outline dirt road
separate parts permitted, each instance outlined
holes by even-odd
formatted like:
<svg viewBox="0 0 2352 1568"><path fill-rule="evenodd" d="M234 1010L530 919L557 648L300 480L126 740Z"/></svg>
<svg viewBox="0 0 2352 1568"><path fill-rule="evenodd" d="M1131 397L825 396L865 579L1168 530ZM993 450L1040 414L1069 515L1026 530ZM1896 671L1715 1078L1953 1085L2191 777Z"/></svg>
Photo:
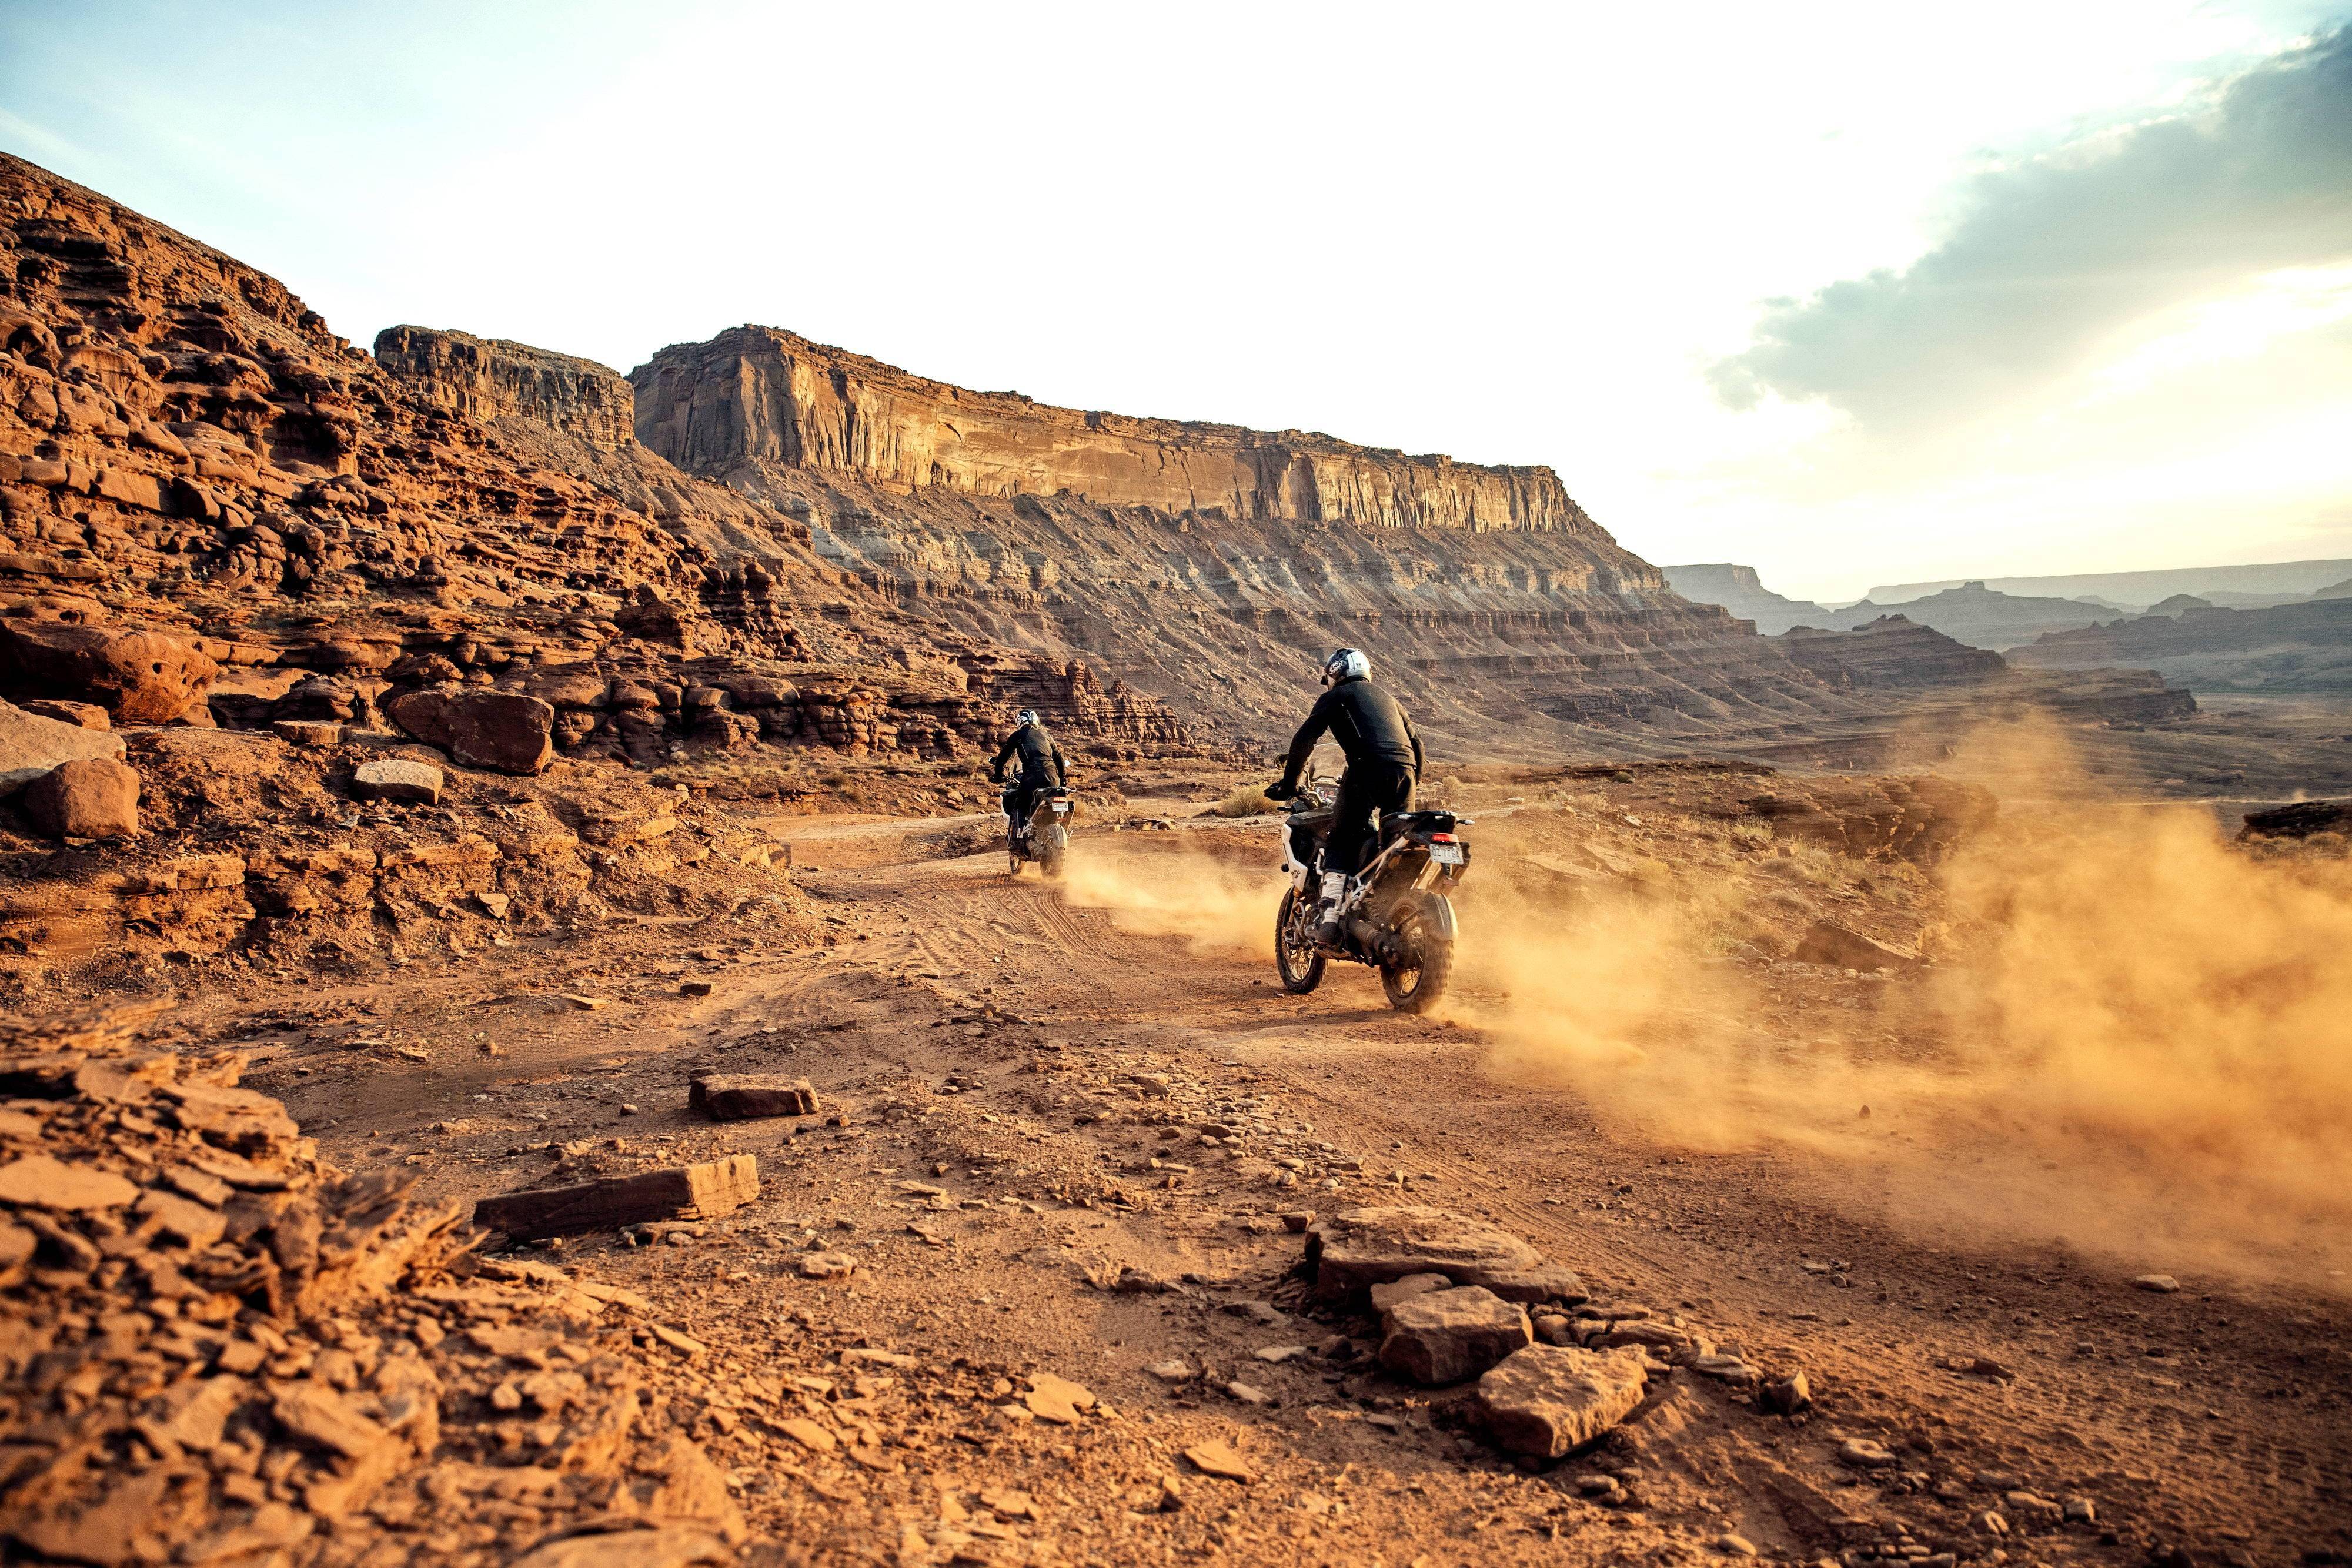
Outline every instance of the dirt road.
<svg viewBox="0 0 2352 1568"><path fill-rule="evenodd" d="M2336 1561L2352 1543L2343 1302L2325 1289L2195 1274L2159 1292L2093 1245L2019 1242L2014 1223L1945 1229L1900 1218L1907 1175L1824 1161L1784 1145L1706 1154L1653 1105L1639 1118L1509 1071L1477 977L1436 1020L1391 1013L1369 971L1340 970L1312 998L1284 996L1263 949L1276 884L1263 829L1082 835L1070 886L1005 877L1000 855L920 858L950 824L803 821L787 827L824 941L779 950L749 915L688 925L621 921L590 938L527 940L425 977L191 1010L187 1021L260 1053L257 1072L341 1164L407 1159L434 1193L483 1195L549 1178L742 1150L759 1157L765 1193L751 1209L646 1248L591 1237L540 1257L641 1290L671 1323L712 1347L705 1408L682 1412L730 1471L754 1523L819 1555L899 1561L1668 1562L1725 1552L1805 1562L1842 1553L1947 1561L2136 1561L2179 1546L2195 1562ZM1683 1368L1662 1377L1640 1416L1597 1451L1542 1469L1512 1462L1467 1427L1461 1391L1413 1389L1374 1364L1375 1324L1308 1314L1283 1214L1387 1201L1434 1205L1495 1222L1577 1270L1611 1316L1672 1323L1770 1371L1804 1371L1816 1404L1794 1419L1760 1416L1748 1392ZM686 1116L687 1073L713 1066L786 1069L816 1083L829 1118L715 1125ZM1830 972L1774 981L1778 1012L1742 1021L1766 1055L1838 1013L1866 983ZM792 1379L850 1344L915 1358L896 1387L815 1394ZM1042 1370L1084 1384L1107 1407L1076 1427L1029 1418L1013 1380ZM858 1464L778 1435L798 1409L868 1445ZM1230 1443L1255 1479L1216 1479L1177 1456L1205 1440ZM1970 1155L1955 1145L1944 1198L1966 1207ZM1848 1438L1883 1445L1884 1467L1841 1461ZM812 1254L854 1261L846 1275L805 1268Z"/></svg>

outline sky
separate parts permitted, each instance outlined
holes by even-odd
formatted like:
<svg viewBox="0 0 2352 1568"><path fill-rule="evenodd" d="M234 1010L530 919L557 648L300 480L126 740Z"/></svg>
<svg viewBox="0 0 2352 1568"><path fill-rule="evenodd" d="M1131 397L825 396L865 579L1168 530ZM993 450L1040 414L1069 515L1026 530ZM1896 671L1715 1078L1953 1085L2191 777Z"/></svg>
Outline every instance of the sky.
<svg viewBox="0 0 2352 1568"><path fill-rule="evenodd" d="M1619 539L1654 562L1740 560L1793 596L1851 600L1874 583L2352 556L2352 0L1986 0L1965 10L1884 5L1512 5L733 4L709 0L276 5L0 0L0 144L276 275L356 342L403 321L513 339L631 368L659 348L749 321L782 327L946 381L1084 408L1304 430L1474 462L1546 464Z"/></svg>

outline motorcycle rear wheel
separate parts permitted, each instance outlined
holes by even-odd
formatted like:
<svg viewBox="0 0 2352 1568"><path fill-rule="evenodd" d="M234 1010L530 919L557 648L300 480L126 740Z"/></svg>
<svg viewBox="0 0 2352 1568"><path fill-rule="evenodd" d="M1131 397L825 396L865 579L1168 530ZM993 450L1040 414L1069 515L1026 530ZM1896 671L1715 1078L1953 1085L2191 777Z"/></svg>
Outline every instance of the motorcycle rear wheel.
<svg viewBox="0 0 2352 1568"><path fill-rule="evenodd" d="M1389 924L1408 955L1402 963L1381 966L1380 971L1384 991L1392 1009L1413 1014L1426 1013L1441 998L1450 977L1454 954L1452 937L1445 936L1416 897L1407 897L1392 909Z"/></svg>
<svg viewBox="0 0 2352 1568"><path fill-rule="evenodd" d="M1043 875L1048 880L1058 880L1063 873L1067 844L1066 833L1058 821L1046 825L1039 849L1038 858Z"/></svg>
<svg viewBox="0 0 2352 1568"><path fill-rule="evenodd" d="M1293 945L1297 929L1298 894L1295 888L1286 891L1278 910L1276 936L1276 954L1278 970L1285 990L1295 995L1313 992L1324 978L1328 957L1315 944L1310 931L1304 936L1304 946Z"/></svg>

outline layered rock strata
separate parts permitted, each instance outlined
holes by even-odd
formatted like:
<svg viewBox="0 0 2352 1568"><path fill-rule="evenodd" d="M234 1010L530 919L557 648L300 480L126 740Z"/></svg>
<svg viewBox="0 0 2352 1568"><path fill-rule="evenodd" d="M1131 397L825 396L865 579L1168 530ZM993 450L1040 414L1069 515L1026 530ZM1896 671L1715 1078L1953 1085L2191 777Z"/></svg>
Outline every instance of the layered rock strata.
<svg viewBox="0 0 2352 1568"><path fill-rule="evenodd" d="M980 392L936 382L775 329L743 326L702 344L672 346L631 374L638 393L636 429L646 445L691 472L732 476L773 465L858 475L887 485L941 487L1000 498L1071 491L1105 505L1253 520L1343 521L1361 526L1562 531L1605 539L1549 467L1489 467L1355 445L1315 433L1274 432L1050 407L1013 392Z"/></svg>
<svg viewBox="0 0 2352 1568"><path fill-rule="evenodd" d="M1322 653L1336 643L1363 646L1443 742L1465 753L1547 755L1565 747L1674 749L1710 733L1854 706L1726 614L1672 596L1657 570L1612 540L1545 468L1489 468L1351 445L1328 437L1086 413L949 386L771 329L743 328L702 344L672 346L635 371L640 437L661 455L806 523L814 553L916 612L992 640L1051 649L1118 670L1141 689L1224 733L1263 743L1285 729L1308 694Z"/></svg>
<svg viewBox="0 0 2352 1568"><path fill-rule="evenodd" d="M2077 670L2120 664L2151 667L2177 685L2217 692L2334 695L2352 693L2352 598L2336 597L2263 609L2194 609L2177 616L2154 615L2046 635L2008 653L2018 664L2043 670Z"/></svg>
<svg viewBox="0 0 2352 1568"><path fill-rule="evenodd" d="M972 739L1007 721L998 693L1047 707L1067 735L1121 752L1187 739L1174 717L1053 652L1016 649L905 613L808 551L803 526L760 502L684 475L635 443L628 382L587 361L453 334L394 329L381 362L343 341L277 281L31 164L0 161L0 692L17 698L93 702L120 722L380 721L405 688L520 690L535 671L589 668L609 682L698 661L829 694L874 723L699 726L689 704L647 706L677 721L656 749L667 758L734 744L883 745L905 736L917 754L937 752L940 723ZM572 727L573 746L600 732Z"/></svg>

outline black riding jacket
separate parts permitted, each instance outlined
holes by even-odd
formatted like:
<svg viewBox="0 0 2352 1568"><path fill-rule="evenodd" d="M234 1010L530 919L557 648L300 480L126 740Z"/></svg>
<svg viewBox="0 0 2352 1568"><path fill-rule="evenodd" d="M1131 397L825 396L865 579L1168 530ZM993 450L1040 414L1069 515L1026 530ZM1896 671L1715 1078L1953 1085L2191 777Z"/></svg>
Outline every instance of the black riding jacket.
<svg viewBox="0 0 2352 1568"><path fill-rule="evenodd" d="M1008 761L1018 758L1020 782L1026 785L1067 784L1064 759L1055 743L1041 723L1021 727L1006 738L994 758L991 772L992 779L1002 782Z"/></svg>
<svg viewBox="0 0 2352 1568"><path fill-rule="evenodd" d="M1416 779L1423 762L1422 746L1406 714L1394 698L1362 676L1342 679L1322 694L1290 746L1283 783L1296 787L1318 740L1328 731L1340 744L1349 767L1380 760L1409 768Z"/></svg>

